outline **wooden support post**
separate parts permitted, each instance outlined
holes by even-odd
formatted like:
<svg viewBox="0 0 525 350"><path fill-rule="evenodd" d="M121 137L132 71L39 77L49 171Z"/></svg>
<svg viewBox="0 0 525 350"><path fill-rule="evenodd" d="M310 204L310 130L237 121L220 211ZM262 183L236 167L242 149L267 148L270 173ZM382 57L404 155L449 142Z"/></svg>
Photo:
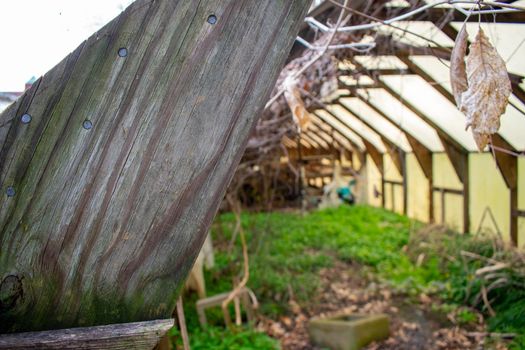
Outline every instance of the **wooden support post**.
<svg viewBox="0 0 525 350"><path fill-rule="evenodd" d="M169 317L175 306L176 296L199 251L213 218L244 151L249 135L272 90L310 4L302 0L274 1L202 0L198 2L177 0L137 0L118 17L92 36L36 83L14 104L0 115L0 296L0 333L98 325Z"/></svg>

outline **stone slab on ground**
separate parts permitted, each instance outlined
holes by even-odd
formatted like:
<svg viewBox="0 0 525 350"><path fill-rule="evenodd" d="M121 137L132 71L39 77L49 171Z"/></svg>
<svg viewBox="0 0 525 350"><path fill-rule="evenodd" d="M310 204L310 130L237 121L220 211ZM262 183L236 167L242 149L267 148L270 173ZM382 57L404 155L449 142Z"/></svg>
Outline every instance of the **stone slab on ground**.
<svg viewBox="0 0 525 350"><path fill-rule="evenodd" d="M389 317L385 314L370 315L358 314L348 314L325 318L315 318L310 321L308 328L309 334L312 342L320 346L326 346L333 350L357 350L374 341L379 341L388 338L389 334Z"/></svg>

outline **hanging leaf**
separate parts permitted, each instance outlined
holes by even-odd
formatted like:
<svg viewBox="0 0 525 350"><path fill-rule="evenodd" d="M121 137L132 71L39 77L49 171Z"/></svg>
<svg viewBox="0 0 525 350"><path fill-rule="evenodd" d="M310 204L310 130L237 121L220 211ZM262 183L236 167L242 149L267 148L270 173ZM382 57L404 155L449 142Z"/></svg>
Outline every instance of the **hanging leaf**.
<svg viewBox="0 0 525 350"><path fill-rule="evenodd" d="M456 37L455 44L451 54L450 65L450 79L453 95L459 109L461 103L461 94L468 89L466 67L465 62L465 58L468 41L468 35L465 24L464 24Z"/></svg>
<svg viewBox="0 0 525 350"><path fill-rule="evenodd" d="M301 97L300 91L297 87L297 81L292 78L288 78L283 82L284 92L284 96L291 111L295 122L298 126L300 130L306 130L311 119L310 113L307 110Z"/></svg>
<svg viewBox="0 0 525 350"><path fill-rule="evenodd" d="M479 150L482 151L488 143L490 136L498 131L500 124L500 117L505 111L511 91L511 85L507 70L504 61L490 42L488 38L480 28L475 40L471 45L469 54L466 61L468 88L461 96L460 110L464 112L467 118L467 128L471 127Z"/></svg>

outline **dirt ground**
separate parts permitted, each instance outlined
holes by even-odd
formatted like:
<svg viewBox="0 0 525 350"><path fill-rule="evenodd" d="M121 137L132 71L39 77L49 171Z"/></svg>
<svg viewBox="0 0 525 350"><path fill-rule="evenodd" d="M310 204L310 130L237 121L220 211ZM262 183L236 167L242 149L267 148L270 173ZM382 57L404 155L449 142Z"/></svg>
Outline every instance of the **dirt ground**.
<svg viewBox="0 0 525 350"><path fill-rule="evenodd" d="M273 337L279 339L284 350L308 349L315 350L322 349L311 344L307 330L308 319L317 316L327 316L344 312L361 313L384 313L390 315L391 327L391 336L386 340L368 345L365 350L387 350L437 349L441 350L468 349L506 349L505 343L486 338L485 327L482 316L478 314L478 321L465 326L459 326L454 314L435 311L435 306L440 302L424 294L412 298L395 293L386 287L370 281L359 266L338 262L335 266L321 271L322 282L317 298L311 302L307 308L302 308L291 299L290 304L294 316L282 317L278 320L264 319L258 327Z"/></svg>

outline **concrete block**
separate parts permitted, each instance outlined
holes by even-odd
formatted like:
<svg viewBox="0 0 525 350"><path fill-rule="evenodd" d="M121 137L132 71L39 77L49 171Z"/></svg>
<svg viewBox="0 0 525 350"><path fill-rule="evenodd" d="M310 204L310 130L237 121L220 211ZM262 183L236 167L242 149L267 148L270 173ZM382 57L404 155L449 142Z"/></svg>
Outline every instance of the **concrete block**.
<svg viewBox="0 0 525 350"><path fill-rule="evenodd" d="M373 341L378 341L388 338L389 334L389 319L387 315L383 314L372 315L356 314L349 314L325 318L315 318L310 321L308 328L310 337L313 343L319 346L330 348L332 350L356 350L360 349Z"/></svg>

